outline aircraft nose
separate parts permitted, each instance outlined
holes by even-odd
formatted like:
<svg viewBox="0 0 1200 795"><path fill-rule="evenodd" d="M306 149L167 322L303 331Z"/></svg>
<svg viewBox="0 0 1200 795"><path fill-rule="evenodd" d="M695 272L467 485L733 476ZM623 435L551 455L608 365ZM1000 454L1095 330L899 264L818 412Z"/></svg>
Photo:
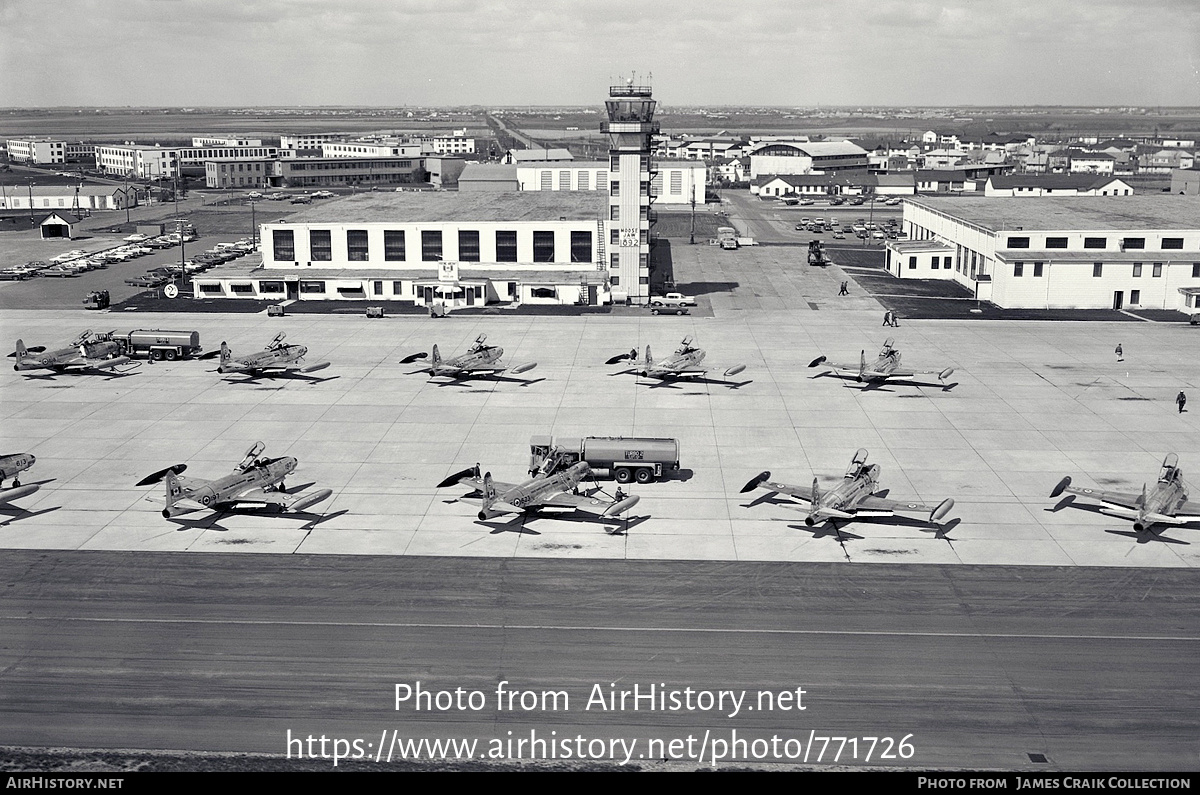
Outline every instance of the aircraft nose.
<svg viewBox="0 0 1200 795"><path fill-rule="evenodd" d="M35 464L36 462L36 458L34 455L30 454L28 455L29 461L29 465L31 466Z"/></svg>

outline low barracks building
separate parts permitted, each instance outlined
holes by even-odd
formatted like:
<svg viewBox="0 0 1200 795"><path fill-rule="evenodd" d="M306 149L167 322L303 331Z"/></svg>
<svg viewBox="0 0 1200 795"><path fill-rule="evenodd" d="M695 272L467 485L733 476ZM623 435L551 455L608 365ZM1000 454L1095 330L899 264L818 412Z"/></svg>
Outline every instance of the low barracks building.
<svg viewBox="0 0 1200 795"><path fill-rule="evenodd" d="M1139 308L1172 309L1190 313L1200 310L1200 196L1134 196L1119 197L1039 198L916 198L905 201L902 227L909 239L887 243L886 266L896 277L950 279L973 290L977 298L1004 308Z"/></svg>
<svg viewBox="0 0 1200 795"><path fill-rule="evenodd" d="M421 305L443 302L452 307L491 303L600 304L611 302L610 282L604 262L607 198L603 193L516 192L503 194L411 193L388 192L348 197L303 210L284 223L261 224L262 266L251 270L219 268L193 280L197 298L236 297L275 300L399 300Z"/></svg>

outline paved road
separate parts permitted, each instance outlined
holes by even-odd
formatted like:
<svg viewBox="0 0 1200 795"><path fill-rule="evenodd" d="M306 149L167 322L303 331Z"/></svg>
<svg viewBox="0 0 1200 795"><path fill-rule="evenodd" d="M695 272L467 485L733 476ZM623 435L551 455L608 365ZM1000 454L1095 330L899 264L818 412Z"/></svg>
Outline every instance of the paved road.
<svg viewBox="0 0 1200 795"><path fill-rule="evenodd" d="M99 553L8 551L0 563L0 743L39 746L126 747L284 752L287 732L377 740L386 729L404 736L500 738L538 736L639 739L635 758L649 738L746 738L808 738L810 734L910 737L915 754L892 765L1020 770L1195 770L1200 733L1195 677L1200 609L1196 572L1100 569L598 561ZM593 686L631 688L634 684L751 691L803 692L804 710L678 712L584 709ZM420 682L427 688L480 690L488 700L480 712L394 710L394 684ZM500 680L515 689L567 691L569 710L496 712L494 694ZM1029 753L1046 754L1049 764L1031 764Z"/></svg>

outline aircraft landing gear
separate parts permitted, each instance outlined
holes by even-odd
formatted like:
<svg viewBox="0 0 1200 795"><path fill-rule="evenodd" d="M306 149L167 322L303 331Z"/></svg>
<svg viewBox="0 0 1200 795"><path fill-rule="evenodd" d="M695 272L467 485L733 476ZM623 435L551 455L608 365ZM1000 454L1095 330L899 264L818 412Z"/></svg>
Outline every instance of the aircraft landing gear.
<svg viewBox="0 0 1200 795"><path fill-rule="evenodd" d="M21 485L19 479L20 478L14 478L12 485L13 488L17 488Z"/></svg>

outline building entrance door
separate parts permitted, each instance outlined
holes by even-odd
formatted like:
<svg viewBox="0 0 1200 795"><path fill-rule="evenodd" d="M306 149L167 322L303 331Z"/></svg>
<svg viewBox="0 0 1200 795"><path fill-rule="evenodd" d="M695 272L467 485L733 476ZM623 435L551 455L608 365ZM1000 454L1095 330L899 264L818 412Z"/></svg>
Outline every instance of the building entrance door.
<svg viewBox="0 0 1200 795"><path fill-rule="evenodd" d="M1123 308L1124 298L1124 291L1115 291L1113 301L1113 310L1119 310Z"/></svg>

